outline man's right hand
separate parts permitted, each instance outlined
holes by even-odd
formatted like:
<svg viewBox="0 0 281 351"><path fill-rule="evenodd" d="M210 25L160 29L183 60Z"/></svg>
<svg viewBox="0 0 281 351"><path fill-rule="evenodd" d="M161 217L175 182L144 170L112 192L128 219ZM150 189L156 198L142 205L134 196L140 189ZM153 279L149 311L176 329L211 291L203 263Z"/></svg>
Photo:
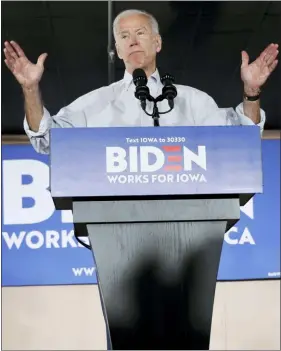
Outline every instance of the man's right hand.
<svg viewBox="0 0 281 351"><path fill-rule="evenodd" d="M44 62L47 56L47 53L42 53L39 57L36 64L34 64L26 57L24 52L18 44L14 41L6 41L4 51L5 58L5 63L8 68L13 74L17 80L21 85L23 89L30 89L38 87L40 81L44 71Z"/></svg>

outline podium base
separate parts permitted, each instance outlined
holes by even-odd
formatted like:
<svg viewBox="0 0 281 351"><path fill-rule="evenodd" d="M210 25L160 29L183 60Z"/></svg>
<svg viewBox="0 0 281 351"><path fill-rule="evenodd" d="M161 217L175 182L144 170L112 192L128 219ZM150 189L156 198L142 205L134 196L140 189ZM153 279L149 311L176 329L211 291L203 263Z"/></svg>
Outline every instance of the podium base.
<svg viewBox="0 0 281 351"><path fill-rule="evenodd" d="M88 224L87 229L97 267L98 280L102 295L105 308L112 348L117 350L172 349L192 350L196 349L209 350L213 306L216 283L224 235L227 225L227 220L217 221L137 223L124 223Z"/></svg>

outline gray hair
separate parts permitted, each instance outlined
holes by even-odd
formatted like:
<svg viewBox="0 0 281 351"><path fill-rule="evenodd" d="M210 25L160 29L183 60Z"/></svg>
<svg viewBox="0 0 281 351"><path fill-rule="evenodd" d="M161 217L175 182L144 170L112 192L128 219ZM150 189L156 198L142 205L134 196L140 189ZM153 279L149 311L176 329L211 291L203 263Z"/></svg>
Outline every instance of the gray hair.
<svg viewBox="0 0 281 351"><path fill-rule="evenodd" d="M116 40L117 33L117 29L119 21L122 18L127 17L131 15L143 15L147 17L150 22L152 29L152 30L155 34L159 34L159 26L157 21L154 16L147 12L145 11L132 9L130 10L125 10L118 14L113 23L113 31L114 37Z"/></svg>

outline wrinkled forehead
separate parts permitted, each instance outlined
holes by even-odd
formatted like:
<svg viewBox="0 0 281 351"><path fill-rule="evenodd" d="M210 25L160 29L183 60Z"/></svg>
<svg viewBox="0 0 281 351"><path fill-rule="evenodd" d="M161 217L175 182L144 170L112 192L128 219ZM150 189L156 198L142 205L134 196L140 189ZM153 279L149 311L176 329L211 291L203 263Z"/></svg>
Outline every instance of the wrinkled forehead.
<svg viewBox="0 0 281 351"><path fill-rule="evenodd" d="M117 34L120 34L127 31L135 31L141 29L143 29L149 32L153 31L152 30L151 22L147 16L138 14L136 15L127 16L123 18L122 18L118 21L117 28Z"/></svg>

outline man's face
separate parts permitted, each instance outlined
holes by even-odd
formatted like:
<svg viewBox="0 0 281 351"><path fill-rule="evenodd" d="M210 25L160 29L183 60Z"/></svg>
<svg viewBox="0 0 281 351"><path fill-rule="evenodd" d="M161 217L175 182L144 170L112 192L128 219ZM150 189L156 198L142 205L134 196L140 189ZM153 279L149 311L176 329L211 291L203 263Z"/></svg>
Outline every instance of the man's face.
<svg viewBox="0 0 281 351"><path fill-rule="evenodd" d="M153 33L149 19L144 15L133 15L121 19L118 24L116 42L116 47L119 58L123 60L127 69L130 73L137 68L144 68L154 63L155 63L156 55L161 49L161 39L159 35Z"/></svg>

